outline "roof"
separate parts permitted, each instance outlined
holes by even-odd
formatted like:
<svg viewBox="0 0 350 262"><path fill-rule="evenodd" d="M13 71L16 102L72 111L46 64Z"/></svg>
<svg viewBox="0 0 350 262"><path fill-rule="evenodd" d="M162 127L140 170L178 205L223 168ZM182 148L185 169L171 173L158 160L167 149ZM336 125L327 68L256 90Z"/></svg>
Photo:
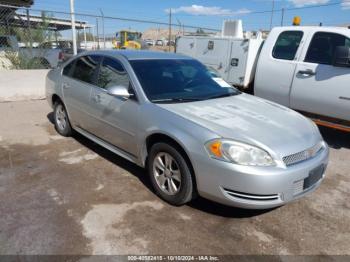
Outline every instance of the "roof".
<svg viewBox="0 0 350 262"><path fill-rule="evenodd" d="M312 32L314 31L318 31L335 32L349 32L349 29L345 27L335 26L287 26L283 27L274 27L273 30L277 29L281 30L300 30Z"/></svg>
<svg viewBox="0 0 350 262"><path fill-rule="evenodd" d="M58 30L58 31L71 29L71 21L70 19L66 19L49 17L45 18L45 22L42 16L31 16L33 15L29 16L29 26L32 28L37 28L43 26L43 24L47 24L46 25L49 30ZM15 26L22 27L27 25L27 16L24 14L16 13L14 16L9 19L12 26ZM75 24L76 29L91 28L92 26L87 23L88 22L82 21L76 21ZM1 20L0 23L2 22Z"/></svg>
<svg viewBox="0 0 350 262"><path fill-rule="evenodd" d="M11 0L13 1L5 0L0 0L0 4L9 5L9 4L11 1L11 5L14 6L27 7L31 6L34 2L34 0Z"/></svg>
<svg viewBox="0 0 350 262"><path fill-rule="evenodd" d="M175 53L151 51L145 50L101 50L99 51L94 51L94 53L103 54L105 55L108 54L112 56L119 55L123 56L128 60L136 60L157 59L193 59L193 58Z"/></svg>

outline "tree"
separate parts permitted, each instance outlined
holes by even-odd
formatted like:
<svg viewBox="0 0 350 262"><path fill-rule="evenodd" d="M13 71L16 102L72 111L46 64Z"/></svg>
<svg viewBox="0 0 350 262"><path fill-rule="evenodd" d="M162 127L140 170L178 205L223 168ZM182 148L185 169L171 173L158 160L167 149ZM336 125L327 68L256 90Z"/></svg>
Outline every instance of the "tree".
<svg viewBox="0 0 350 262"><path fill-rule="evenodd" d="M84 33L78 33L77 37L77 41L80 43L84 42ZM94 41L94 37L92 33L86 33L86 40L89 41Z"/></svg>
<svg viewBox="0 0 350 262"><path fill-rule="evenodd" d="M49 28L49 21L52 16L48 15L44 12L42 12L41 15L42 22L40 26L36 27L28 27L25 20L23 22L23 26L21 27L14 27L10 29L12 34L16 36L18 41L21 42L26 43L24 44L28 47L32 47L32 43L41 43L55 39L55 32Z"/></svg>
<svg viewBox="0 0 350 262"><path fill-rule="evenodd" d="M196 34L205 34L205 32L202 28L198 28L196 31Z"/></svg>

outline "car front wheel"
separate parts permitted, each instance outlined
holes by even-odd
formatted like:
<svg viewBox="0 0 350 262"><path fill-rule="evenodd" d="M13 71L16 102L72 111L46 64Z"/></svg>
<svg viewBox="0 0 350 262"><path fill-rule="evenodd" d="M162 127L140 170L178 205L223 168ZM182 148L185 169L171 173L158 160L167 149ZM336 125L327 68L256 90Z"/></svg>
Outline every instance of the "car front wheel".
<svg viewBox="0 0 350 262"><path fill-rule="evenodd" d="M185 159L184 158L175 147L165 143L157 143L151 148L148 160L148 169L153 188L160 197L167 202L173 205L179 206L191 201L193 193L193 183L190 169Z"/></svg>
<svg viewBox="0 0 350 262"><path fill-rule="evenodd" d="M63 102L56 102L54 106L54 120L55 128L59 134L63 136L68 137L72 135L72 130L66 109L62 103Z"/></svg>

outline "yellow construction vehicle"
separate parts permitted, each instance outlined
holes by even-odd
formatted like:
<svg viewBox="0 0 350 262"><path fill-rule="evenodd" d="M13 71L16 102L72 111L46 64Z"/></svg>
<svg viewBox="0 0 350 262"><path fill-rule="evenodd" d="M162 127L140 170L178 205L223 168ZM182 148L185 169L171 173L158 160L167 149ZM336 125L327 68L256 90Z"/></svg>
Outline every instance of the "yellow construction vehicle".
<svg viewBox="0 0 350 262"><path fill-rule="evenodd" d="M144 45L142 39L141 40L142 33L136 31L126 30L121 30L119 33L118 31L116 35L116 39L114 42L114 47L117 49L143 49Z"/></svg>

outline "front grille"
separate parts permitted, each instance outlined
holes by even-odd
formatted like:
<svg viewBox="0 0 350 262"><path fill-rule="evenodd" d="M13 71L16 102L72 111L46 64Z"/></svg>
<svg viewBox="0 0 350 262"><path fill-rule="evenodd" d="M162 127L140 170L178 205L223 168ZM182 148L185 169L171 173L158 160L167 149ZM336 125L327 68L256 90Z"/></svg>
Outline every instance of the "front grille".
<svg viewBox="0 0 350 262"><path fill-rule="evenodd" d="M278 200L280 199L279 194L260 195L245 193L239 192L224 188L225 192L231 196L238 198L249 200L260 201L269 201Z"/></svg>
<svg viewBox="0 0 350 262"><path fill-rule="evenodd" d="M283 157L283 161L287 167L307 160L314 157L315 156L321 151L323 150L323 143L319 143L314 146L301 152L296 153L288 156Z"/></svg>

